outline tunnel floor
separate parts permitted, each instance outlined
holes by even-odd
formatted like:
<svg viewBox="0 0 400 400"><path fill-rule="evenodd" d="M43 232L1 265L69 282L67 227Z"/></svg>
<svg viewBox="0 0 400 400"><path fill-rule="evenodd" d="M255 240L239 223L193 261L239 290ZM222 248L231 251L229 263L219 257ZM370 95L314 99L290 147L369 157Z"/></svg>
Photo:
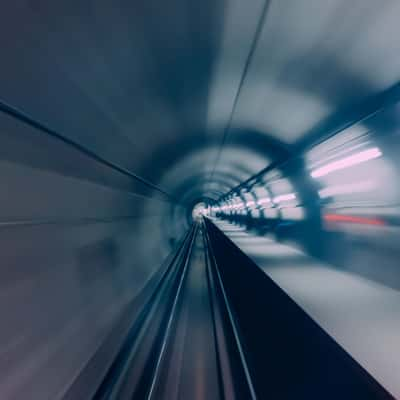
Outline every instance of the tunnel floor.
<svg viewBox="0 0 400 400"><path fill-rule="evenodd" d="M260 268L231 241L217 226L224 227L233 239L240 237L240 229L220 222L204 219L194 224L172 254L169 264L157 274L129 316L129 323L120 345L115 347L115 353L106 367L99 368L99 359L86 367L97 377L98 387L85 387L90 372L84 370L63 398L74 399L86 392L85 398L100 399L310 399L318 398L331 399L391 399L391 395Z"/></svg>
<svg viewBox="0 0 400 400"><path fill-rule="evenodd" d="M131 323L124 339L111 364L104 370L98 388L83 388L90 374L83 372L81 379L77 379L63 398L72 399L82 395L82 389L91 399L191 399L252 398L251 382L247 380L236 337L227 312L229 306L224 299L220 280L210 248L209 240L204 222L195 223L175 251L168 266L153 282L146 295L140 299L140 305L134 308L131 314ZM99 363L93 362L91 367L95 370Z"/></svg>
<svg viewBox="0 0 400 400"><path fill-rule="evenodd" d="M205 248L202 233L198 230L193 240L192 248L183 277L182 285L176 299L176 307L172 312L168 330L159 359L151 397L157 398L202 399L218 399L220 391L218 378L217 353L213 330L213 325L206 265Z"/></svg>

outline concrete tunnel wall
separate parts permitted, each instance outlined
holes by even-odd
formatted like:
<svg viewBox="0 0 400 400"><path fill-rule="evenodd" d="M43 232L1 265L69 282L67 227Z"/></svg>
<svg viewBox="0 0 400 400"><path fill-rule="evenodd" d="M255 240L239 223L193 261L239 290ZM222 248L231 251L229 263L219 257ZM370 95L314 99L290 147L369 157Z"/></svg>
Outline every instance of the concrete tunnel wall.
<svg viewBox="0 0 400 400"><path fill-rule="evenodd" d="M5 398L59 399L124 311L189 227L191 209L199 200L222 206L239 195L244 203L249 194L280 196L295 190L299 200L285 209L253 210L249 207L229 214L230 220L254 227L253 221L263 221L260 233L272 235L276 240L295 242L311 254L334 263L340 253L340 267L398 290L400 279L396 269L398 208L398 90L400 58L397 15L400 10L397 1L355 1L349 13L347 2L333 0L323 4L318 0L264 2L256 0L245 5L241 0L190 2L175 0L164 5L154 1L146 2L107 1L91 5L80 2L16 2L3 7L0 28L3 55L0 69L1 191L0 224L2 317L0 394ZM384 156L368 169L380 184L365 203L365 192L356 193L346 207L362 204L364 213L385 222L384 230L348 225L325 229L324 215L343 208L343 198L322 200L317 193L334 185L309 178L314 165L339 156L340 152L355 145L378 146ZM291 219L290 207L304 209L303 220ZM371 254L382 266L378 268L364 262ZM354 184L349 174L343 184ZM276 186L276 179L285 182L281 188Z"/></svg>
<svg viewBox="0 0 400 400"><path fill-rule="evenodd" d="M159 268L171 249L163 229L163 210L170 207L169 201L144 185L102 165L56 139L2 114L2 156L1 167L3 176L1 218L1 246L2 262L1 273L3 326L1 336L3 355L0 362L3 372L0 384L0 390L4 398L31 398L57 398L100 345L131 300L137 295L151 275ZM182 226L176 233L178 240L186 228Z"/></svg>

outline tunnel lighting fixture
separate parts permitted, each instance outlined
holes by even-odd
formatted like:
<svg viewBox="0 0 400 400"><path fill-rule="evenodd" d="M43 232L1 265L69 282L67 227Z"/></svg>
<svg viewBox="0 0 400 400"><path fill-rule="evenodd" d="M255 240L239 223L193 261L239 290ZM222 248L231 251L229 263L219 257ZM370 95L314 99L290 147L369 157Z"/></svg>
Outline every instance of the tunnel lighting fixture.
<svg viewBox="0 0 400 400"><path fill-rule="evenodd" d="M311 172L311 176L314 178L318 178L326 175L330 173L356 165L379 157L383 154L382 153L379 148L375 147L352 155L336 161L327 164Z"/></svg>
<svg viewBox="0 0 400 400"><path fill-rule="evenodd" d="M241 202L242 203L238 203L235 205L235 209L240 209L244 208L245 204Z"/></svg>
<svg viewBox="0 0 400 400"><path fill-rule="evenodd" d="M295 193L291 193L287 194L281 195L275 197L272 202L279 203L287 201L294 200L296 199L296 197Z"/></svg>
<svg viewBox="0 0 400 400"><path fill-rule="evenodd" d="M267 197L266 198L262 198L257 201L257 204L260 206L262 206L271 202L271 199Z"/></svg>

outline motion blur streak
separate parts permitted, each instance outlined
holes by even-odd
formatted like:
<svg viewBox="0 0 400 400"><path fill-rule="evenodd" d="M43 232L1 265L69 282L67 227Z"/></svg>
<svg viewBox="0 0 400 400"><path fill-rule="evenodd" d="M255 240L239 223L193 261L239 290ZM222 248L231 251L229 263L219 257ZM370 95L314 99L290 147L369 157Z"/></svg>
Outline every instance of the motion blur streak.
<svg viewBox="0 0 400 400"><path fill-rule="evenodd" d="M318 191L320 198L327 198L331 197L335 195L344 194L360 193L369 192L375 190L378 186L377 182L370 180L359 182L354 182L346 184L327 187Z"/></svg>
<svg viewBox="0 0 400 400"><path fill-rule="evenodd" d="M327 214L323 217L325 221L334 222L345 222L361 224L375 225L380 226L385 225L384 221L380 219L374 218L368 218L355 216L345 215L331 214Z"/></svg>
<svg viewBox="0 0 400 400"><path fill-rule="evenodd" d="M315 178L323 176L335 171L337 171L346 168L380 157L382 154L378 148L374 148L372 149L366 150L347 157L343 159L333 162L322 167L317 169L311 173L311 176Z"/></svg>
<svg viewBox="0 0 400 400"><path fill-rule="evenodd" d="M396 0L202 0L121 0L81 1L19 0L3 2L0 17L1 62L0 67L0 305L2 328L0 332L0 400L276 399L281 400L400 399L400 156L400 2Z"/></svg>

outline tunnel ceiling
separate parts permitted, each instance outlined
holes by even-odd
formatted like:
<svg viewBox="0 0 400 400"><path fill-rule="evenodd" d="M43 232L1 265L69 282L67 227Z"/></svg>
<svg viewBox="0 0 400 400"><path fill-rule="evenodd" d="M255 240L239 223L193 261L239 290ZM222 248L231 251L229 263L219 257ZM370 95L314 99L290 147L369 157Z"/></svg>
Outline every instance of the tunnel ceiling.
<svg viewBox="0 0 400 400"><path fill-rule="evenodd" d="M3 9L3 22L0 27L3 52L1 81L3 102L94 153L171 193L190 201L206 196L214 198L269 164L284 159L323 135L364 116L379 105L380 96L391 91L400 78L400 44L398 40L398 19L400 4L397 0L354 0L350 6L346 0L259 1L245 2L238 0L193 2L174 0L167 3L148 1L51 2L26 0L8 3Z"/></svg>

